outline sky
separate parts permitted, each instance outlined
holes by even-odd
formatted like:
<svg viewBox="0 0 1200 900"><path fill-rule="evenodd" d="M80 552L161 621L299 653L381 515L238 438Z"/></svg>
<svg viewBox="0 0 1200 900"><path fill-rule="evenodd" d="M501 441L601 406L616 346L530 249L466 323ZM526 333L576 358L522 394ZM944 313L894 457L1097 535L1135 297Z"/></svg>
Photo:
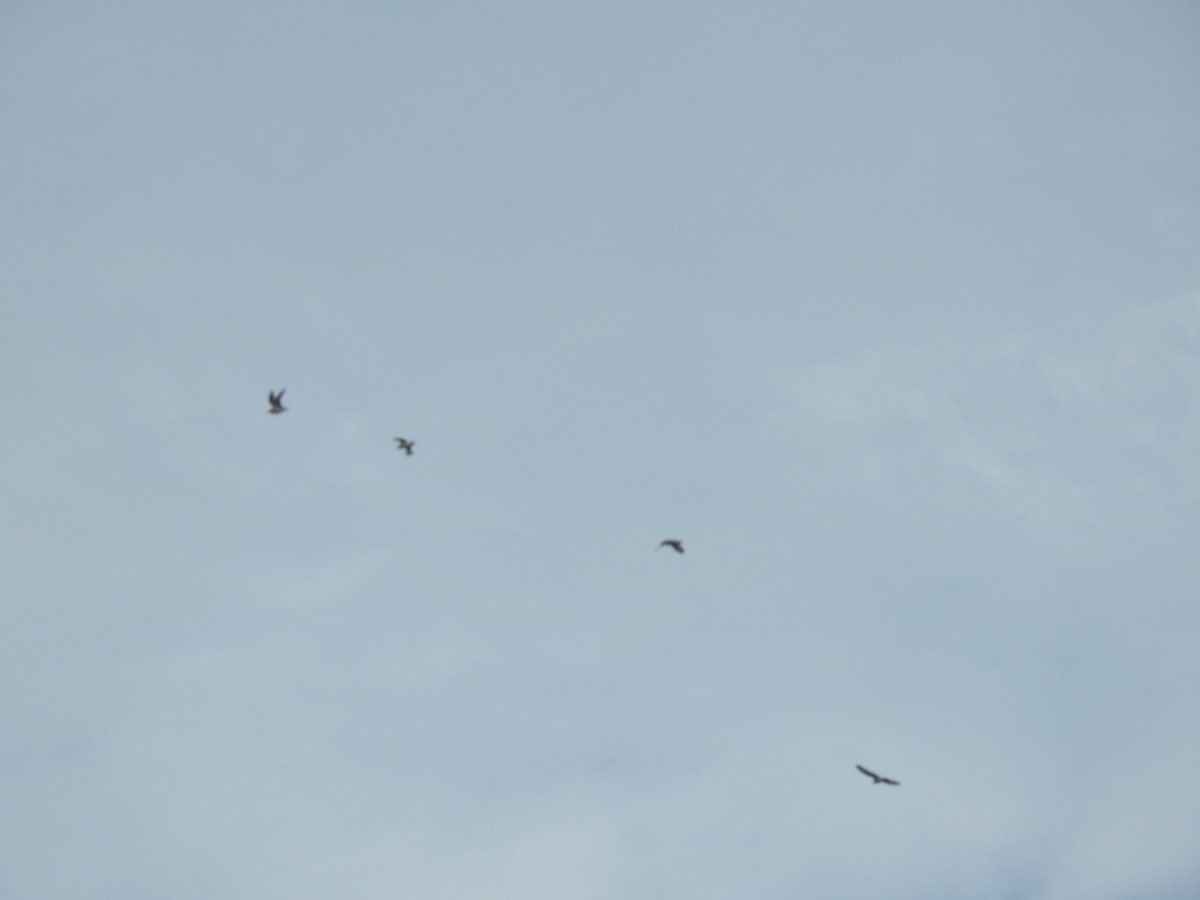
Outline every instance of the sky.
<svg viewBox="0 0 1200 900"><path fill-rule="evenodd" d="M8 2L0 8L0 377L6 386L0 461L0 895L9 900L420 898L424 900L793 900L1193 900L1200 895L1200 561L1200 8L1194 2L534 2ZM267 393L282 388L286 414L268 415ZM902 782L874 787L856 763Z"/></svg>

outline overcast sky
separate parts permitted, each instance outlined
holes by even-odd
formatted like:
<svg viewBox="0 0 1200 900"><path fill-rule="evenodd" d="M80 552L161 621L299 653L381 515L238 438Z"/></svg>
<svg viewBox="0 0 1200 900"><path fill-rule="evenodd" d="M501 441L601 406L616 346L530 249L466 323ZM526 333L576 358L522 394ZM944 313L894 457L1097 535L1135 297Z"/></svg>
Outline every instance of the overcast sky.
<svg viewBox="0 0 1200 900"><path fill-rule="evenodd" d="M1200 13L1196 2L394 2L8 2L0 5L0 637L0 895L7 900L666 900L1193 900L1200 895ZM284 388L285 415L267 414L267 391ZM873 787L857 762L902 782Z"/></svg>

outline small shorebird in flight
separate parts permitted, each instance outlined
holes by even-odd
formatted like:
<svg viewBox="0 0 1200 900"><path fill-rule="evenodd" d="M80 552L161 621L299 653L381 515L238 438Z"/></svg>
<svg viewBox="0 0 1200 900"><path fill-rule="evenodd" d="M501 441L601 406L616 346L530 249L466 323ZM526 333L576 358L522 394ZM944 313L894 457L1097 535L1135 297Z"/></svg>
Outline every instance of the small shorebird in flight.
<svg viewBox="0 0 1200 900"><path fill-rule="evenodd" d="M668 546L675 550L677 553L681 554L685 553L682 541L678 539L664 539L660 544L658 549L660 549L664 546Z"/></svg>
<svg viewBox="0 0 1200 900"><path fill-rule="evenodd" d="M286 390L286 388L276 392L269 392L269 399L270 407L269 412L272 414L278 414L283 412L287 409L282 404L282 398Z"/></svg>
<svg viewBox="0 0 1200 900"><path fill-rule="evenodd" d="M886 777L881 776L862 766L856 764L856 768L865 775L873 779L873 784L884 784L898 786L899 782Z"/></svg>
<svg viewBox="0 0 1200 900"><path fill-rule="evenodd" d="M413 448L415 445L415 441L406 439L402 437L396 437L397 449L402 450L409 456L413 455Z"/></svg>

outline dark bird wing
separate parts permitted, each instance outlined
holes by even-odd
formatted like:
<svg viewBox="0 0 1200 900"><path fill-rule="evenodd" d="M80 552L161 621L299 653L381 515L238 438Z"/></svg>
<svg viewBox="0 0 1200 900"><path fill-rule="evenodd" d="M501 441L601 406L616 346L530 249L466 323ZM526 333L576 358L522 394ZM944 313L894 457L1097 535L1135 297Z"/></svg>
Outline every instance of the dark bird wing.
<svg viewBox="0 0 1200 900"><path fill-rule="evenodd" d="M881 780L879 776L875 773L868 769L860 765L856 764L856 768L863 774L867 776L877 780Z"/></svg>
<svg viewBox="0 0 1200 900"><path fill-rule="evenodd" d="M879 782L886 784L896 786L900 784L898 781L885 777L881 777Z"/></svg>

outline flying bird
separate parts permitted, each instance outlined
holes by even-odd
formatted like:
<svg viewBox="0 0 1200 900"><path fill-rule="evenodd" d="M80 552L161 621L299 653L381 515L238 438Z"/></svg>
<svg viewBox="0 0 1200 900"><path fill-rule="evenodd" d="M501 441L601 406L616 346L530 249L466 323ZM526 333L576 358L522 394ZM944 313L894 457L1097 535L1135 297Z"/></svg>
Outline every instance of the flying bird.
<svg viewBox="0 0 1200 900"><path fill-rule="evenodd" d="M862 766L856 764L856 768L865 775L873 779L873 784L884 784L898 786L899 782L889 778L881 776Z"/></svg>
<svg viewBox="0 0 1200 900"><path fill-rule="evenodd" d="M664 539L660 544L658 549L660 549L664 546L668 546L675 550L677 553L682 554L685 552L683 546L682 541L678 539Z"/></svg>
<svg viewBox="0 0 1200 900"><path fill-rule="evenodd" d="M402 437L396 437L397 449L402 450L409 456L413 455L413 448L415 445L415 441L406 439Z"/></svg>
<svg viewBox="0 0 1200 900"><path fill-rule="evenodd" d="M272 414L278 414L283 412L287 409L282 404L282 398L286 390L286 388L276 392L269 392L269 399L270 407L269 412Z"/></svg>

